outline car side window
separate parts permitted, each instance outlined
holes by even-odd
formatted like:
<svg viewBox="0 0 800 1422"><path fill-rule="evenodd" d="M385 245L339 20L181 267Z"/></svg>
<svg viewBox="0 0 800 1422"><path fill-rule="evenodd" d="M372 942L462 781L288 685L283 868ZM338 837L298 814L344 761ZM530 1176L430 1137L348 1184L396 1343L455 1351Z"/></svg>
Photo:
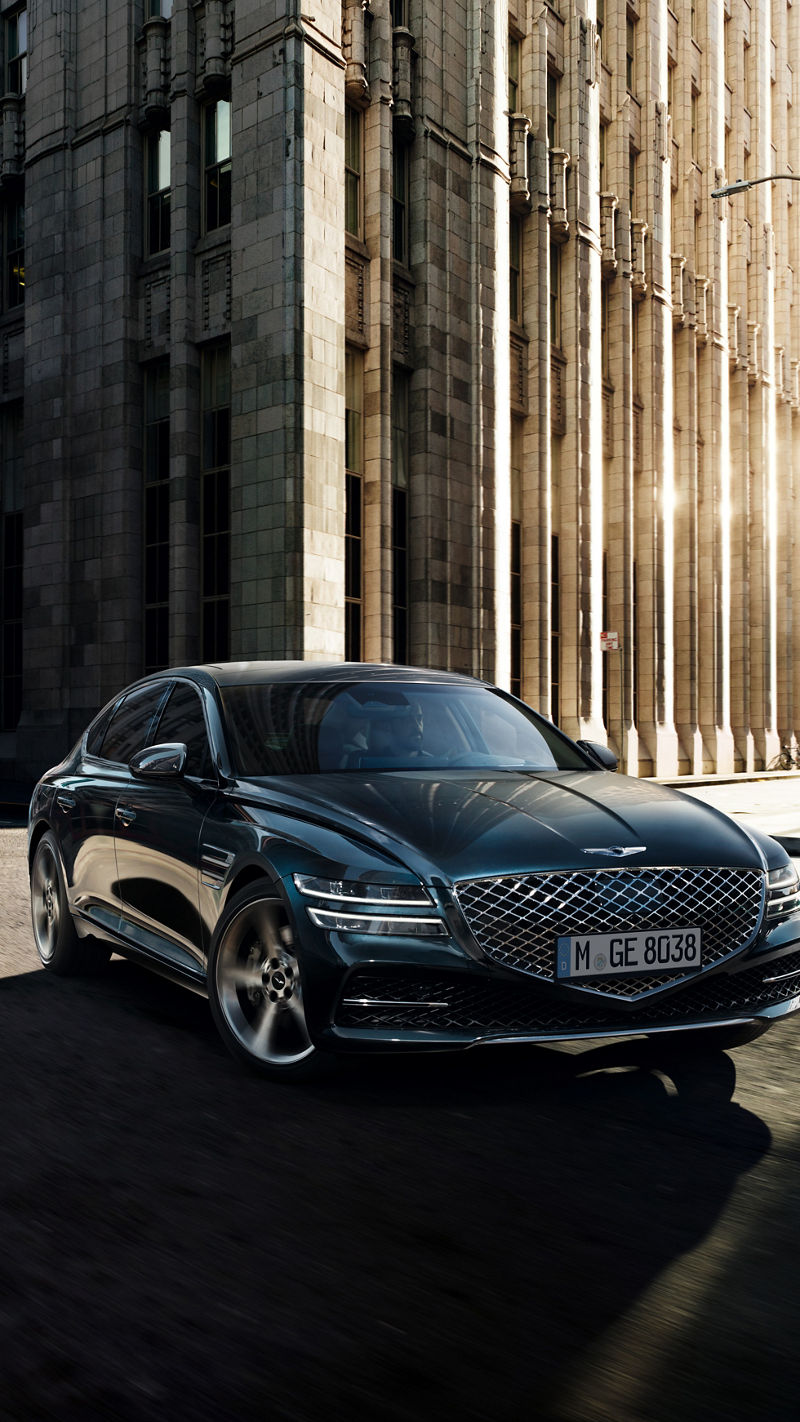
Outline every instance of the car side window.
<svg viewBox="0 0 800 1422"><path fill-rule="evenodd" d="M114 710L114 703L100 715L90 727L87 733L86 744L86 754L93 756L99 756L104 737Z"/></svg>
<svg viewBox="0 0 800 1422"><path fill-rule="evenodd" d="M197 692L185 683L176 683L158 723L156 734L157 743L185 743L187 748L186 774L202 778L209 778L214 771L201 699Z"/></svg>
<svg viewBox="0 0 800 1422"><path fill-rule="evenodd" d="M99 750L95 752L106 760L127 764L135 753L146 746L152 723L165 694L167 683L161 682L137 688L127 694L117 706L109 722Z"/></svg>

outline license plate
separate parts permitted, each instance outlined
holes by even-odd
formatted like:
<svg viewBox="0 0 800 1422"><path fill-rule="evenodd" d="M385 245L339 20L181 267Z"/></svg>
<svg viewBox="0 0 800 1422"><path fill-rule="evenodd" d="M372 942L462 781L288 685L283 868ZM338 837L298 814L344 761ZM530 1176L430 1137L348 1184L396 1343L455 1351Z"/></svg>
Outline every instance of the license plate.
<svg viewBox="0 0 800 1422"><path fill-rule="evenodd" d="M578 980L608 975L621 976L693 970L701 967L701 929L688 927L683 929L645 931L623 934L606 934L563 936L557 939L557 978Z"/></svg>

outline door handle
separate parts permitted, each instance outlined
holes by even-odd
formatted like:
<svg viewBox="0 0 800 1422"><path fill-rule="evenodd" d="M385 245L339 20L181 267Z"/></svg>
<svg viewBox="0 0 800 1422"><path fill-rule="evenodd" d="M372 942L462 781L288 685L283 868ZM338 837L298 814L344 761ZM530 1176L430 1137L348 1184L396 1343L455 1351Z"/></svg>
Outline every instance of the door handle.
<svg viewBox="0 0 800 1422"><path fill-rule="evenodd" d="M129 807L123 806L118 806L115 811L115 816L126 829L135 819L136 817L135 811Z"/></svg>
<svg viewBox="0 0 800 1422"><path fill-rule="evenodd" d="M65 812L75 808L77 802L75 796L66 792L58 792L56 796L56 802L59 808L65 811Z"/></svg>

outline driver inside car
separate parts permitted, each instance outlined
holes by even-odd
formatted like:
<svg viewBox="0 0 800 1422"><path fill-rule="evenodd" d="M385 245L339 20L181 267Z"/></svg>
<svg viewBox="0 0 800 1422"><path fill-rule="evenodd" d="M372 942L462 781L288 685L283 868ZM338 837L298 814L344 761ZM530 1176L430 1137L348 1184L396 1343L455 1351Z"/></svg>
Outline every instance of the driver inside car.
<svg viewBox="0 0 800 1422"><path fill-rule="evenodd" d="M370 707L367 753L368 757L404 760L421 759L426 753L422 750L423 732L423 713L419 703L408 703L402 706L382 706L377 714Z"/></svg>

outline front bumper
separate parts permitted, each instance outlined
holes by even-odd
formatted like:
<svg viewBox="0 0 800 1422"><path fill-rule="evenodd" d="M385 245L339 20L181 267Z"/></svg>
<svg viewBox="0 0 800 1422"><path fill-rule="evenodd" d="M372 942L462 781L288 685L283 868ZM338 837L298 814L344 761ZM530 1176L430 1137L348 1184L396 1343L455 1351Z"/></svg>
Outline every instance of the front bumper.
<svg viewBox="0 0 800 1422"><path fill-rule="evenodd" d="M732 970L704 973L679 988L630 1004L530 981L521 974L502 974L468 967L463 971L426 970L417 964L382 963L354 966L343 981L329 1026L323 1035L336 1050L455 1048L486 1042L554 1042L581 1039L621 1037L772 1020L800 1011L800 938L781 952L749 956Z"/></svg>

